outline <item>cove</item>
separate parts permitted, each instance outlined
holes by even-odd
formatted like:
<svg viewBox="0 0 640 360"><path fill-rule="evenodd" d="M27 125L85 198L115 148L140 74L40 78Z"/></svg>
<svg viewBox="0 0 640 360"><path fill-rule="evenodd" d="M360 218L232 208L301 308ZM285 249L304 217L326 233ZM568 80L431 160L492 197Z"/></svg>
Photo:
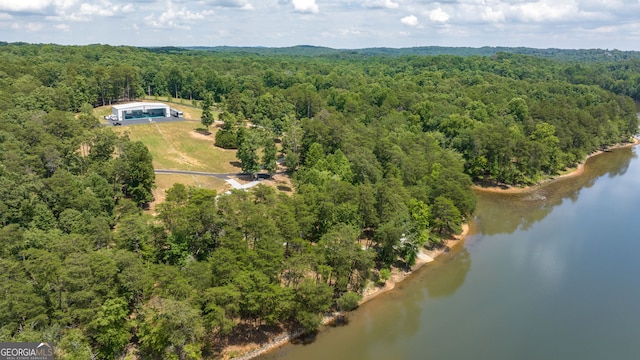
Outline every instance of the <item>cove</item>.
<svg viewBox="0 0 640 360"><path fill-rule="evenodd" d="M464 242L417 271L391 291L366 303L350 315L348 325L325 328L312 339L304 339L259 357L263 360L302 359L372 359L634 359L639 355L640 321L640 238L639 234L640 206L640 162L637 158L638 147L617 149L589 159L582 175L553 182L531 193L519 194L501 194L478 192L478 207L469 235Z"/></svg>

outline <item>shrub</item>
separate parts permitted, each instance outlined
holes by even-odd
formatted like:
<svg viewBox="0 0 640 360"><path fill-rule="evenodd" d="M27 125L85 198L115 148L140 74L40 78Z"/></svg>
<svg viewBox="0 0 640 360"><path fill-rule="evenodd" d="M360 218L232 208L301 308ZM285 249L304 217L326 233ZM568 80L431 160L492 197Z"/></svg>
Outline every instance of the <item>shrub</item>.
<svg viewBox="0 0 640 360"><path fill-rule="evenodd" d="M391 277L391 270L388 268L382 268L384 269L380 269L378 278L377 283L382 286L383 285L385 284L387 280Z"/></svg>
<svg viewBox="0 0 640 360"><path fill-rule="evenodd" d="M346 292L339 298L338 298L336 302L339 310L344 311L351 311L357 308L362 297L361 295L354 292Z"/></svg>
<svg viewBox="0 0 640 360"><path fill-rule="evenodd" d="M226 149L238 149L237 142L237 134L232 131L221 130L216 133L215 140L215 146Z"/></svg>

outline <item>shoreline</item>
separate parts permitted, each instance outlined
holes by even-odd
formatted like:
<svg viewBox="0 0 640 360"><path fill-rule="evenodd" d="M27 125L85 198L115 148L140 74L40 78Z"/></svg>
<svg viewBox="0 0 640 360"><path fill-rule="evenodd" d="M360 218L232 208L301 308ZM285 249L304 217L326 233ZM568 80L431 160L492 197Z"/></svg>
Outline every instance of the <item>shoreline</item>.
<svg viewBox="0 0 640 360"><path fill-rule="evenodd" d="M375 285L372 285L365 289L363 295L362 299L359 304L360 305L386 292L393 290L397 284L404 280L427 263L433 262L437 257L447 252L446 251L461 244L468 234L470 229L470 225L466 223L462 224L462 229L461 233L454 235L453 238L449 239L443 241L443 246L439 248L428 250L424 248L421 248L416 260L416 264L407 271L397 268L393 268L391 276L384 286L380 287Z"/></svg>
<svg viewBox="0 0 640 360"><path fill-rule="evenodd" d="M532 192L553 182L581 175L584 173L586 162L591 158L616 149L636 146L636 145L640 144L640 139L634 137L632 142L614 145L603 150L596 151L590 154L574 168L563 174L549 177L533 185L527 186L517 186L501 184L492 185L490 186L472 185L472 190L477 191L491 193L514 194L520 194Z"/></svg>
<svg viewBox="0 0 640 360"><path fill-rule="evenodd" d="M467 222L462 225L462 231L451 238L443 241L443 246L436 249L428 250L423 247L420 251L416 260L416 264L407 271L399 268L393 268L391 276L384 286L378 286L372 283L365 288L359 306L381 295L394 289L398 283L403 281L426 264L432 262L439 256L447 252L447 250L457 246L463 242L470 230L470 226ZM295 330L297 331L281 333L272 340L262 344L254 344L259 346L237 357L229 357L234 351L223 350L220 359L250 360L273 350L274 350L305 334L302 330ZM326 316L323 320L322 326L326 326L337 320L343 313L339 312L335 312ZM247 347L252 344L246 344Z"/></svg>
<svg viewBox="0 0 640 360"><path fill-rule="evenodd" d="M462 232L445 241L441 248L429 250L421 248L416 260L416 264L407 271L399 268L393 268L391 276L384 286L378 286L372 283L364 290L359 306L385 293L393 290L397 284L403 281L426 264L430 263L449 249L460 245L469 233L471 224L465 223L462 227ZM508 194L518 194L532 192L553 182L583 174L585 170L585 165L588 159L609 151L620 148L630 147L640 144L640 139L634 137L632 142L614 145L603 150L599 150L590 154L574 168L563 174L547 178L534 185L521 187L506 185L485 186L473 185L472 190L477 191ZM231 351L223 351L220 359L250 360L276 349L303 335L303 331L298 330L291 332L285 332L278 335L270 341L260 344L246 344L246 346L258 346L242 354L238 357L233 356ZM322 326L326 326L337 320L343 313L335 312L324 317Z"/></svg>

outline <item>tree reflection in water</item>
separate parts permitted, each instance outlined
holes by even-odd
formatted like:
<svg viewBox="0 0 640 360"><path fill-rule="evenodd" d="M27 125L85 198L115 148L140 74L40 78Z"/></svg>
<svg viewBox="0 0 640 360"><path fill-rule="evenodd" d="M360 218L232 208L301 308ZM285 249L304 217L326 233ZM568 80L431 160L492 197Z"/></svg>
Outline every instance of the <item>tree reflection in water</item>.
<svg viewBox="0 0 640 360"><path fill-rule="evenodd" d="M490 235L505 233L510 234L519 229L528 229L534 224L542 220L550 213L552 209L561 204L566 198L575 203L582 188L590 188L598 178L607 175L611 178L625 174L632 159L638 157L632 147L619 148L591 158L586 163L584 171L580 176L567 177L541 186L530 192L515 194L479 191L475 192L479 200L477 212L484 216L475 218L477 226L473 227L483 234Z"/></svg>
<svg viewBox="0 0 640 360"><path fill-rule="evenodd" d="M456 247L450 252L450 256L442 260L447 264L439 269L439 273L435 276L430 277L429 281L425 281L425 285L430 297L437 298L452 296L465 282L467 274L471 267L471 259L470 254L466 248L462 247ZM446 271L446 275L441 273Z"/></svg>

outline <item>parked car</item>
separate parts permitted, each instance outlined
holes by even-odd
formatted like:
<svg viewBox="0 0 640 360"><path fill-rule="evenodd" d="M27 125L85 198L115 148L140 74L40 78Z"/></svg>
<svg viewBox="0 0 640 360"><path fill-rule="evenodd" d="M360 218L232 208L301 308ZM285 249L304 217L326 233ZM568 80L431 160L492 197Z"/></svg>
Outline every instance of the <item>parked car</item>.
<svg viewBox="0 0 640 360"><path fill-rule="evenodd" d="M179 110L172 108L171 107L170 112L171 116L176 117L183 117L183 112Z"/></svg>

